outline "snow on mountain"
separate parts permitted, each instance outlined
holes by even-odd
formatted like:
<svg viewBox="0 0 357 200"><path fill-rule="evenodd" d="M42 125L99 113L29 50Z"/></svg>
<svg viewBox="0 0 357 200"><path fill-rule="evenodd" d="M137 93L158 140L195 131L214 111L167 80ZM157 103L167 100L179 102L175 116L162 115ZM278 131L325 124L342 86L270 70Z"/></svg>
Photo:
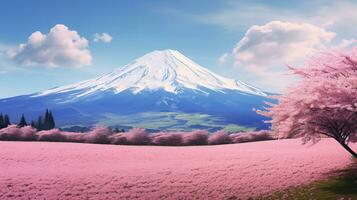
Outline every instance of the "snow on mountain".
<svg viewBox="0 0 357 200"><path fill-rule="evenodd" d="M157 90L162 89L171 93L177 94L186 89L190 89L206 93L210 90L223 93L227 90L234 90L245 93L261 96L267 96L264 92L259 89L242 82L220 76L199 65L182 54L178 51L174 50L164 50L162 51L154 51L143 56L137 59L133 62L112 72L93 79L66 86L58 87L32 95L31 97L37 97L68 92L77 91L75 98L96 94L96 93L111 90L116 94L128 90L135 94L139 93L145 90Z"/></svg>

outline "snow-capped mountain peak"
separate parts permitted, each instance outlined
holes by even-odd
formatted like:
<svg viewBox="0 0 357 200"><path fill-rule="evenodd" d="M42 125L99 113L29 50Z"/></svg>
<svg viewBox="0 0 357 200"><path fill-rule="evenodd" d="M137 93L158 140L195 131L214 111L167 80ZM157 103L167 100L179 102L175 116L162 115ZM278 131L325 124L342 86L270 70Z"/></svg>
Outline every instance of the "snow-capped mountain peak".
<svg viewBox="0 0 357 200"><path fill-rule="evenodd" d="M119 93L126 90L131 90L134 94L139 93L144 90L156 90L161 89L176 94L185 89L190 89L205 92L211 90L219 92L223 92L226 90L235 90L242 92L262 96L267 95L257 88L248 85L242 82L220 76L199 65L182 54L178 51L174 50L163 50L161 51L154 51L145 55L126 65L110 73L101 76L97 78L84 81L74 84L55 88L33 95L33 97L75 91L79 91L76 97L80 97L93 94L104 91L111 90L115 93Z"/></svg>

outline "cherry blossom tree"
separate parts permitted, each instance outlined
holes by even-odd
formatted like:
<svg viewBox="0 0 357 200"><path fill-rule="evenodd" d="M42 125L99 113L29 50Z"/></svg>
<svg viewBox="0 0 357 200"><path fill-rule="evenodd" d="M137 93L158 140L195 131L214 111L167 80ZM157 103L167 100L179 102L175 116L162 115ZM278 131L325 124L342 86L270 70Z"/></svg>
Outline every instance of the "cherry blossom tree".
<svg viewBox="0 0 357 200"><path fill-rule="evenodd" d="M350 50L331 50L326 52L320 53L309 60L304 67L300 68L289 67L292 72L300 77L299 82L288 89L286 93L282 95L272 97L278 99L278 104L267 104L270 106L266 110L257 112L265 116L271 117L272 130L281 138L294 137L303 137L304 143L311 141L315 143L319 141L321 137L332 137L357 159L357 154L349 146L349 142L357 142L357 47Z"/></svg>

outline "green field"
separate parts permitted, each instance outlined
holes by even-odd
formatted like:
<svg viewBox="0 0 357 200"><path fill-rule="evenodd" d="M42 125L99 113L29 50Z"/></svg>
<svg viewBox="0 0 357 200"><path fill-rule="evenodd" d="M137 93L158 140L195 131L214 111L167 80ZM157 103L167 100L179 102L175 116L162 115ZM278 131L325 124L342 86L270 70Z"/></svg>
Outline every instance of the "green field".
<svg viewBox="0 0 357 200"><path fill-rule="evenodd" d="M235 132L249 130L254 130L254 127L249 127L241 126L233 124L229 124L222 119L218 117L213 116L206 114L192 113L192 114L173 112L145 112L143 113L121 116L120 115L108 114L103 115L103 120L99 123L108 126L114 126L118 125L123 126L138 127L147 129L158 130L168 130L175 131L184 130L205 129L213 131L220 129L224 129L229 132Z"/></svg>

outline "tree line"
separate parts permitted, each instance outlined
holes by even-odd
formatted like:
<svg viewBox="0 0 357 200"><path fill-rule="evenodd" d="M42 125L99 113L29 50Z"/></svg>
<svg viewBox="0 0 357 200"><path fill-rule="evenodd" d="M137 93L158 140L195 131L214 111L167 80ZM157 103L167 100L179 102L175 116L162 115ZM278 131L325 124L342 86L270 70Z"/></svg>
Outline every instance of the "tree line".
<svg viewBox="0 0 357 200"><path fill-rule="evenodd" d="M55 128L55 121L52 113L50 110L46 109L46 111L44 115L38 117L37 121L35 120L33 120L28 124L24 115L25 114L22 114L20 119L18 123L17 122L17 127L21 128L22 127L30 125L31 127L35 128L40 131L43 130L50 130L54 128ZM10 118L8 114L3 115L1 112L0 117L0 129L5 128L12 124L10 120Z"/></svg>
<svg viewBox="0 0 357 200"><path fill-rule="evenodd" d="M5 128L10 125L11 125L11 124L10 120L9 115L5 114L4 116L1 112L0 117L0 129Z"/></svg>

